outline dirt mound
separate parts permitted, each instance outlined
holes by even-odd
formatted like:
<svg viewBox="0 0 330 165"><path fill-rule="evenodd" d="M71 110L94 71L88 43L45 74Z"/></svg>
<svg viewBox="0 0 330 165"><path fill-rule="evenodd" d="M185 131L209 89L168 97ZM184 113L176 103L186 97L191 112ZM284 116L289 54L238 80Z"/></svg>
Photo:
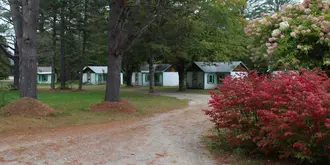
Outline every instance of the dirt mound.
<svg viewBox="0 0 330 165"><path fill-rule="evenodd" d="M56 112L54 109L43 103L39 101L32 98L24 97L9 104L1 109L2 112L8 115L25 115L42 116L46 116L52 113Z"/></svg>
<svg viewBox="0 0 330 165"><path fill-rule="evenodd" d="M92 111L97 112L125 112L132 113L137 112L137 108L131 104L126 100L122 100L119 102L104 102L97 104L91 106Z"/></svg>

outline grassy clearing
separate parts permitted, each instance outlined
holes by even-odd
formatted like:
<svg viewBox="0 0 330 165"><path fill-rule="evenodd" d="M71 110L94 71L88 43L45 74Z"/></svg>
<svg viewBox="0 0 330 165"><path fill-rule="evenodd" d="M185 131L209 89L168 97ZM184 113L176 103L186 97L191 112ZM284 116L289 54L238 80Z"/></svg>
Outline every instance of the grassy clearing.
<svg viewBox="0 0 330 165"><path fill-rule="evenodd" d="M99 87L94 89L92 88L85 92L63 91L53 92L49 92L43 89L39 91L38 96L39 100L56 109L57 113L49 117L43 117L11 116L7 117L3 115L0 115L0 134L12 132L19 132L23 131L28 132L33 131L77 125L90 124L98 124L116 120L122 120L142 117L157 113L165 112L171 110L186 107L189 100L179 100L174 98L162 96L157 96L140 94L133 92L121 92L121 97L129 101L138 108L138 113L133 114L117 113L95 113L90 110L88 106L101 102L104 97L104 93ZM4 101L8 103L13 101L19 98L18 91L3 91L1 92L4 96Z"/></svg>
<svg viewBox="0 0 330 165"><path fill-rule="evenodd" d="M200 94L209 95L209 90L199 89L186 89L186 90L182 92L178 91L178 88L180 87L164 87L156 86L155 89L156 92L160 92L175 93L179 93L196 94ZM148 91L149 89L149 87L144 86L142 87L132 87L130 88L137 89L138 89L142 91ZM127 89L128 88L129 90L129 87L123 87L123 89Z"/></svg>
<svg viewBox="0 0 330 165"><path fill-rule="evenodd" d="M197 89L187 89L183 92L179 92L178 89L178 87L163 87L157 86L153 89L155 89L155 92L160 92L175 93L179 93L196 94L200 94L209 95L209 91L211 90ZM149 88L148 86L140 86L128 87L125 85L121 85L121 90L124 91L138 91L146 93L148 92ZM87 85L83 85L83 89L91 90L96 91L103 91L105 90L105 86L104 84L100 85L89 85L85 84ZM38 85L39 89L44 89L48 90L50 85L48 84L40 84ZM73 84L72 87L73 89L77 89L78 87L78 85L77 84ZM56 87L59 87L59 84L56 84Z"/></svg>

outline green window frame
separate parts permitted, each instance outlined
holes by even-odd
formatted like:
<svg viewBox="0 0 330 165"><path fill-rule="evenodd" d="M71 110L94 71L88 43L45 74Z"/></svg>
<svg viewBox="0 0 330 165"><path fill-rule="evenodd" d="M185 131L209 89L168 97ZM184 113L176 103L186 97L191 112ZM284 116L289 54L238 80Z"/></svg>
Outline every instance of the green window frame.
<svg viewBox="0 0 330 165"><path fill-rule="evenodd" d="M145 74L145 82L149 82L150 81L150 77L149 74Z"/></svg>
<svg viewBox="0 0 330 165"><path fill-rule="evenodd" d="M39 77L39 82L47 82L48 80L48 75L46 75L40 74Z"/></svg>
<svg viewBox="0 0 330 165"><path fill-rule="evenodd" d="M215 75L213 74L208 74L207 77L207 83L210 84L214 84L215 82Z"/></svg>

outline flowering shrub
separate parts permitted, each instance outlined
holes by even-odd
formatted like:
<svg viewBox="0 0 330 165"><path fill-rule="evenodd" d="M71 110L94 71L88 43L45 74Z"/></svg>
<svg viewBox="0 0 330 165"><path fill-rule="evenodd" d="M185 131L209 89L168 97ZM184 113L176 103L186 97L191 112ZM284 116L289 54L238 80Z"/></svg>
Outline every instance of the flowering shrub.
<svg viewBox="0 0 330 165"><path fill-rule="evenodd" d="M281 158L294 157L300 159L312 161L323 159L330 160L330 96L327 92L329 85L329 79L326 74L318 70L310 71L304 70L300 70L300 74L296 73L281 73L270 76L262 76L252 73L248 76L238 79L228 77L224 79L224 84L218 87L218 92L211 92L210 110L205 110L205 114L208 115L215 124L217 129L228 129L229 133L227 140L234 146L247 148L252 152L262 152L268 154L276 154Z"/></svg>
<svg viewBox="0 0 330 165"><path fill-rule="evenodd" d="M308 67L312 68L321 66L330 63L330 55L329 51L330 43L330 14L329 9L330 5L330 1L325 2L321 0L304 0L303 3L294 5L290 4L282 7L282 11L268 16L264 14L263 18L258 18L251 21L250 22L245 29L246 35L251 39L251 43L248 47L252 54L252 59L255 60L262 58L268 59L274 67L281 65L292 67Z"/></svg>

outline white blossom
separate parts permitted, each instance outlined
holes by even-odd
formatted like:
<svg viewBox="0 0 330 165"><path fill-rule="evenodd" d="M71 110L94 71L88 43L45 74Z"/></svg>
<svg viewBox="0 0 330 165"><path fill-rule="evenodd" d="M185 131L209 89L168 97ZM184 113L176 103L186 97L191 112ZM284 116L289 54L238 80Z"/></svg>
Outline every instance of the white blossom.
<svg viewBox="0 0 330 165"><path fill-rule="evenodd" d="M289 23L286 21L282 22L280 24L280 30L285 30L290 27Z"/></svg>
<svg viewBox="0 0 330 165"><path fill-rule="evenodd" d="M275 37L279 36L281 33L282 32L278 29L276 29L272 32L272 36Z"/></svg>

